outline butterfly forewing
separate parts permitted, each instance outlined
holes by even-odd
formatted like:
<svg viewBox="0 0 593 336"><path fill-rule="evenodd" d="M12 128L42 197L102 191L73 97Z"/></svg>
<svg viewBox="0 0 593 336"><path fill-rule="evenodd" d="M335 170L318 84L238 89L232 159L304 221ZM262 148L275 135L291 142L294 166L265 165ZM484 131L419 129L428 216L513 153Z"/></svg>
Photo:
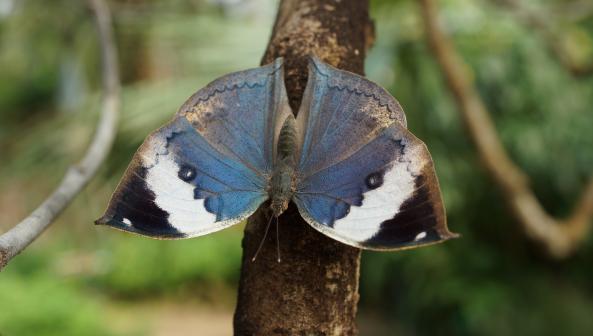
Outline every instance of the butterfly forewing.
<svg viewBox="0 0 593 336"><path fill-rule="evenodd" d="M309 77L302 104L297 117L297 127L300 137L299 154L297 159L299 170L303 173L308 174L341 161L348 157L381 133L383 129L395 121L405 126L406 122L404 114L398 102L380 87L359 76L333 68L313 57L309 64Z"/></svg>

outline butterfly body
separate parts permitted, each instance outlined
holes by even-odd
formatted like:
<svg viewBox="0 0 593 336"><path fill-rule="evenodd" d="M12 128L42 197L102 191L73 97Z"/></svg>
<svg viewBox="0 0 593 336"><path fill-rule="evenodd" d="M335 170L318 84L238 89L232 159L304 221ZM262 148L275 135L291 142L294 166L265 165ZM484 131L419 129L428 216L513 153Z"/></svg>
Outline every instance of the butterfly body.
<svg viewBox="0 0 593 336"><path fill-rule="evenodd" d="M273 215L277 217L294 201L303 218L317 230L341 242L361 248L384 250L401 249L444 241L457 236L448 231L439 188L432 161L425 145L407 130L405 116L397 101L384 90L363 77L333 68L313 57L310 63L309 79L297 118L293 116L286 97L281 59L264 67L227 75L213 82L192 96L181 108L171 122L149 136L136 154L112 198L105 214L97 223L155 238L187 238L214 232L244 220L268 200Z"/></svg>
<svg viewBox="0 0 593 336"><path fill-rule="evenodd" d="M295 191L295 164L294 157L297 145L296 140L295 118L290 114L285 120L278 136L277 154L272 177L270 180L269 197L271 201L270 207L274 216L277 217L287 209L289 203L292 198Z"/></svg>

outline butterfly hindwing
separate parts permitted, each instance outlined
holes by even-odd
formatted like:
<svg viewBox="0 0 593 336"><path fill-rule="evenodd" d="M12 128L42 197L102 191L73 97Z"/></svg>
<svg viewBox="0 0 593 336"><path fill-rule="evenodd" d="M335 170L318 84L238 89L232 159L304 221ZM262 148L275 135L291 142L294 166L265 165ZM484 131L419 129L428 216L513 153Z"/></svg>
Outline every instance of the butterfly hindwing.
<svg viewBox="0 0 593 336"><path fill-rule="evenodd" d="M375 84L359 76L332 68L314 59L310 64L309 81L299 115L301 125L307 125L301 136L302 148L299 158L297 189L294 199L302 215L312 226L331 237L350 245L372 249L399 249L441 241L456 236L448 231L440 192L431 157L425 145L406 129L404 115L395 99Z"/></svg>
<svg viewBox="0 0 593 336"><path fill-rule="evenodd" d="M274 145L278 125L290 110L287 103L283 85L281 60L267 66L228 75L212 83L192 96L182 107L172 121L149 136L135 155L111 200L105 214L97 223L110 225L116 228L158 238L184 238L207 234L237 223L251 215L268 196L266 190L272 165Z"/></svg>

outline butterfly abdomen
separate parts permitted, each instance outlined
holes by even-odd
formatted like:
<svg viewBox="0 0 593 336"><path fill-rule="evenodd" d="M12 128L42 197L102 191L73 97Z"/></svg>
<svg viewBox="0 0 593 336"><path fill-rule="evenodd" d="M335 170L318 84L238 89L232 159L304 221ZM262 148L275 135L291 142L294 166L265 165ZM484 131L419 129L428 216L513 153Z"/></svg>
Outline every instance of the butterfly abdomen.
<svg viewBox="0 0 593 336"><path fill-rule="evenodd" d="M278 141L278 145L277 156L280 161L287 158L293 158L296 150L297 144L297 139L296 124L294 116L289 115L286 119L280 131Z"/></svg>
<svg viewBox="0 0 593 336"><path fill-rule="evenodd" d="M289 115L284 122L279 134L275 169L272 176L269 195L271 200L271 207L275 216L278 216L285 211L291 198L294 193L294 179L295 163L294 156L297 144L296 125L294 116Z"/></svg>

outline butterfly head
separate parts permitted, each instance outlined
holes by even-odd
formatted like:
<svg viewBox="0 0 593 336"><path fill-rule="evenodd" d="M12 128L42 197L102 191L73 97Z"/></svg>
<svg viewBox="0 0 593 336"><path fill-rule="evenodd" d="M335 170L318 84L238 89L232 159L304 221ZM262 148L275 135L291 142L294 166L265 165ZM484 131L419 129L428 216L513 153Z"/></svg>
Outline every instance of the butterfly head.
<svg viewBox="0 0 593 336"><path fill-rule="evenodd" d="M292 164L292 160L285 159L280 161L272 177L269 192L270 200L271 198L270 207L274 216L278 218L288 207L289 201L291 200L295 190L294 168Z"/></svg>
<svg viewBox="0 0 593 336"><path fill-rule="evenodd" d="M277 199L272 199L272 201L270 207L272 211L274 217L279 217L288 207L289 200L285 199L275 198Z"/></svg>
<svg viewBox="0 0 593 336"><path fill-rule="evenodd" d="M294 190L292 187L292 176L287 172L282 172L278 174L277 184L276 182L272 187L270 196L271 200L270 206L273 214L276 217L280 216L288 207L289 202L292 197Z"/></svg>

